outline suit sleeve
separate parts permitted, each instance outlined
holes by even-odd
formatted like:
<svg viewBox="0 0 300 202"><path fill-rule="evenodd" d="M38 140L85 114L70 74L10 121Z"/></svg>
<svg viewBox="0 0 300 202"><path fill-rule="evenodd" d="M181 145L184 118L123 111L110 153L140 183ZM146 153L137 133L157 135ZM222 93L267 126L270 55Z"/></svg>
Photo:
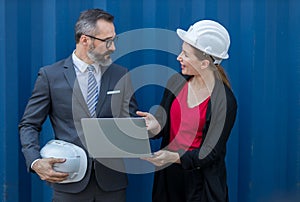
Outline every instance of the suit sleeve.
<svg viewBox="0 0 300 202"><path fill-rule="evenodd" d="M47 117L50 109L50 104L49 83L45 71L42 67L38 74L38 76L31 96L26 107L24 114L19 124L19 128L20 140L23 154L24 154L28 171L30 171L30 167L33 161L40 158L40 154L39 149L40 151L39 140L39 134L42 128L42 125Z"/></svg>

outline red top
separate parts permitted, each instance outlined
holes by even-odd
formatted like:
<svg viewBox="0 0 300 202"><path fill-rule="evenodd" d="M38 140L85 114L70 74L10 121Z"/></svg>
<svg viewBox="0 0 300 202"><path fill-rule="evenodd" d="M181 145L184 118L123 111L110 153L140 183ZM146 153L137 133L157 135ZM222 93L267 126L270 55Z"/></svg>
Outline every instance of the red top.
<svg viewBox="0 0 300 202"><path fill-rule="evenodd" d="M187 103L188 87L188 83L186 83L172 104L170 112L170 142L167 148L172 151L177 151L180 149L187 150L191 150L197 148L199 148L202 140L202 132L206 119L206 114L208 103L211 97L209 97L197 106L190 108Z"/></svg>

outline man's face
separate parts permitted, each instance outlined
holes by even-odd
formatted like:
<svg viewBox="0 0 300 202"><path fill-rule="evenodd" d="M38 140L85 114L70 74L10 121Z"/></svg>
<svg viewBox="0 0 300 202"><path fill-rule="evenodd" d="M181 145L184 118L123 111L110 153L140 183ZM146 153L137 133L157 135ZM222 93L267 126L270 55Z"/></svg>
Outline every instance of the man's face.
<svg viewBox="0 0 300 202"><path fill-rule="evenodd" d="M112 60L110 56L115 50L115 46L114 42L109 42L111 43L109 47L107 45L108 42L105 40L110 40L115 38L116 36L115 29L113 23L108 22L103 20L98 20L97 24L96 25L98 29L100 32L94 36L102 40L95 39L91 40L91 42L89 45L89 49L87 53L88 57L93 61L101 65L102 66L109 66L112 62Z"/></svg>
<svg viewBox="0 0 300 202"><path fill-rule="evenodd" d="M94 44L90 44L89 49L87 53L88 57L93 61L101 66L108 66L112 64L112 60L110 56L110 54L113 52L108 50L104 52L103 51L99 52L97 49L99 48L94 46Z"/></svg>

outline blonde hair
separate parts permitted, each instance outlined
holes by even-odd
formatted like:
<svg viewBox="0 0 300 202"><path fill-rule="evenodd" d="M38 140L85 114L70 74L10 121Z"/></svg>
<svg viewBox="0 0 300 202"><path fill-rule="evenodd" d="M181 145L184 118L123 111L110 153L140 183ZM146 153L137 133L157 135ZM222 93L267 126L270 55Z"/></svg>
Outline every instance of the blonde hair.
<svg viewBox="0 0 300 202"><path fill-rule="evenodd" d="M214 60L215 60L212 56L207 54L200 50L192 46L191 46L194 50L195 56L200 60L209 60L210 64L210 68L211 67L213 71L217 71L216 73L216 77L222 80L222 81L227 87L231 89L231 85L227 75L223 67L219 64L214 64Z"/></svg>
<svg viewBox="0 0 300 202"><path fill-rule="evenodd" d="M221 65L218 64L214 66L218 67L217 68L217 70L221 78L221 79L226 86L231 89L231 85L227 75L224 69Z"/></svg>

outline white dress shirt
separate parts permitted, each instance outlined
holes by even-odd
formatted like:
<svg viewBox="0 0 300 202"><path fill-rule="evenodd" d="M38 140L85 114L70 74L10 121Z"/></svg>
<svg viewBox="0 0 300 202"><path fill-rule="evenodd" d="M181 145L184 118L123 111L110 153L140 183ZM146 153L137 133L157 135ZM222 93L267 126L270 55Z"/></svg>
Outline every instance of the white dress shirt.
<svg viewBox="0 0 300 202"><path fill-rule="evenodd" d="M74 49L72 56L72 58L74 65L75 70L79 85L81 89L85 101L87 101L88 82L88 71L87 67L90 65L86 63L78 58L75 54L75 50ZM98 88L98 92L100 92L101 71L99 64L93 63L95 64L91 64L95 67L94 77L95 76L97 82Z"/></svg>

